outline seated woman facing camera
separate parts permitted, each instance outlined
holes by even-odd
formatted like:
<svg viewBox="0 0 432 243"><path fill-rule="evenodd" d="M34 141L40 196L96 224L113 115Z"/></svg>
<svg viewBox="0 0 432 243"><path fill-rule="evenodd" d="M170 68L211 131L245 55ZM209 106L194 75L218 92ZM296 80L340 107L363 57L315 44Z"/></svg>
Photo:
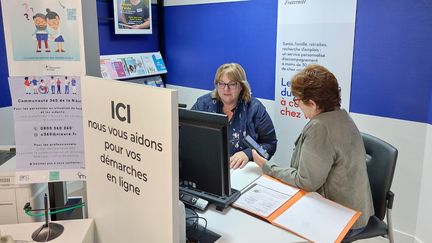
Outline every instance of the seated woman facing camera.
<svg viewBox="0 0 432 243"><path fill-rule="evenodd" d="M245 72L241 65L234 63L222 64L217 70L214 81L215 89L210 93L199 97L191 109L196 110L224 114L228 116L229 125L228 132L228 138L230 146L230 167L234 169L243 168L248 162L252 160L252 150L243 143L243 139L248 135L251 137L266 150L270 157L275 153L277 144L276 133L272 122L265 108L261 102L251 96L249 84L246 78Z"/></svg>
<svg viewBox="0 0 432 243"><path fill-rule="evenodd" d="M264 173L294 186L311 192L315 191L329 199L345 206L362 212L361 216L353 226L348 234L352 236L361 232L367 224L370 216L374 214L374 210L365 160L366 156L362 138L358 129L346 111L340 108L340 91L336 77L327 69L319 65L309 65L293 77L291 85L291 91L294 97L294 101L310 121L306 124L296 141L291 160L291 167L283 168L261 157L253 150L253 159L262 169Z"/></svg>

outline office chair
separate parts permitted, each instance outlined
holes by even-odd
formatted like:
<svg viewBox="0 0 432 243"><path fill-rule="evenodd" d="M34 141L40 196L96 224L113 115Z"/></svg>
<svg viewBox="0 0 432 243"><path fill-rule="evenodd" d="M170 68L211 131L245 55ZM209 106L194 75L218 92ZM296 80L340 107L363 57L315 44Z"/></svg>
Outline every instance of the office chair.
<svg viewBox="0 0 432 243"><path fill-rule="evenodd" d="M345 238L342 242L352 242L358 240L381 236L387 237L391 243L394 243L391 215L391 211L394 197L394 193L390 189L392 182L397 158L398 150L391 145L380 139L364 133L361 133L366 152L366 159L368 175L372 194L375 213L370 219L364 231L352 237ZM384 218L387 214L387 224L385 223Z"/></svg>

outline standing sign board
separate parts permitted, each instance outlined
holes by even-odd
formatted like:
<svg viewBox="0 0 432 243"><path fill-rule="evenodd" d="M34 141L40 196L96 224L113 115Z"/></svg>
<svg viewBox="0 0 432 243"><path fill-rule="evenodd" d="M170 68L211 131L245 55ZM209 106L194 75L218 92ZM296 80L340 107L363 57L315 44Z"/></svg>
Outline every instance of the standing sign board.
<svg viewBox="0 0 432 243"><path fill-rule="evenodd" d="M98 242L108 243L127 242L178 242L178 170L178 120L177 91L124 82L109 80L86 76L82 80L83 121L88 200L89 216L95 219L97 231L96 237Z"/></svg>
<svg viewBox="0 0 432 243"><path fill-rule="evenodd" d="M300 1L278 0L278 7L276 69L275 92L275 127L278 134L279 148L283 146L284 150L278 150L274 157L274 161L279 161L282 166L289 166L290 157L294 147L294 143L307 121L300 108L293 101L293 97L291 93L291 79L293 75L304 68L309 64L316 63L324 66L334 73L339 83L341 89L342 107L348 110L349 106L355 22L357 0Z"/></svg>

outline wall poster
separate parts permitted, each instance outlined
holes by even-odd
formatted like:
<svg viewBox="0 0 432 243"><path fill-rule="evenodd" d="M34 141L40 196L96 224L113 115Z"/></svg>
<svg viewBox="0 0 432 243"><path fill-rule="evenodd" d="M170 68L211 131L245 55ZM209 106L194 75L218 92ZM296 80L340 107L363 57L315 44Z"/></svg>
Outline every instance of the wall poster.
<svg viewBox="0 0 432 243"><path fill-rule="evenodd" d="M114 0L114 10L115 34L152 34L152 27L151 0Z"/></svg>
<svg viewBox="0 0 432 243"><path fill-rule="evenodd" d="M300 108L294 104L290 85L292 76L300 70L312 63L317 63L329 69L337 77L341 90L342 108L349 110L350 92L353 50L356 9L357 0L332 0L328 1L306 0L301 1L279 0L278 5L277 43L275 93L275 125L279 142L278 147L284 149L279 149L273 159L283 166L289 166L291 156L294 146L294 142L307 122Z"/></svg>
<svg viewBox="0 0 432 243"><path fill-rule="evenodd" d="M13 1L2 1L2 6L9 71L9 76L42 75L65 74L76 75L81 75L85 71L84 60L84 50L83 46L81 1L71 0L15 0Z"/></svg>
<svg viewBox="0 0 432 243"><path fill-rule="evenodd" d="M85 172L83 138L80 80L79 76L55 75L51 76L18 76L9 78L15 122L15 135L17 151L16 158L16 183L21 184L58 181L81 180L85 179Z"/></svg>

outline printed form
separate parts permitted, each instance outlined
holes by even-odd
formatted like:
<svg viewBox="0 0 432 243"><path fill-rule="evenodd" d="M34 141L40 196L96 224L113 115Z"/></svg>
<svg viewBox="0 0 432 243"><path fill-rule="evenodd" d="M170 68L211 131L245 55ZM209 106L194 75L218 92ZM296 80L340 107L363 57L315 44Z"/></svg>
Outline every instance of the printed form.
<svg viewBox="0 0 432 243"><path fill-rule="evenodd" d="M263 217L267 217L279 208L285 203L294 195L300 190L295 188L294 188L283 185L281 187L281 183L273 180L266 177L261 177L256 180L254 184L247 189L248 190L242 192L242 196L235 202L235 205L245 209Z"/></svg>

